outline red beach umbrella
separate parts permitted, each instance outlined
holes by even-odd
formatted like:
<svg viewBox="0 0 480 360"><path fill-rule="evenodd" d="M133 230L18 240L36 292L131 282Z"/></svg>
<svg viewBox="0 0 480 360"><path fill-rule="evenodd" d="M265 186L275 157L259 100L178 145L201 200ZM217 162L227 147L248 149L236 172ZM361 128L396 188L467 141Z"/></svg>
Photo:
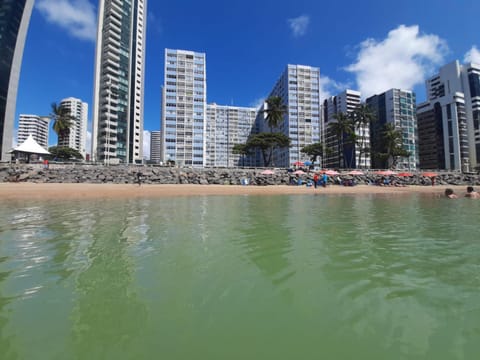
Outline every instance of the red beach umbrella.
<svg viewBox="0 0 480 360"><path fill-rule="evenodd" d="M324 171L325 174L329 176L337 175L341 174L340 173L334 170L328 170Z"/></svg>
<svg viewBox="0 0 480 360"><path fill-rule="evenodd" d="M385 170L381 171L377 171L375 174L379 175L386 176L396 175L397 173L391 170Z"/></svg>
<svg viewBox="0 0 480 360"><path fill-rule="evenodd" d="M364 175L364 172L357 170L353 170L348 173L346 174L349 175L353 175L351 176L360 175Z"/></svg>
<svg viewBox="0 0 480 360"><path fill-rule="evenodd" d="M261 174L264 175L272 175L276 173L272 170L267 170L269 169L262 171Z"/></svg>
<svg viewBox="0 0 480 360"><path fill-rule="evenodd" d="M434 172L426 172L422 173L422 176L427 177L434 177L438 176L438 174Z"/></svg>
<svg viewBox="0 0 480 360"><path fill-rule="evenodd" d="M412 173L408 172L401 172L397 174L397 176L402 177L412 177L413 175Z"/></svg>
<svg viewBox="0 0 480 360"><path fill-rule="evenodd" d="M298 161L296 162L294 162L293 165L298 166L304 166L305 165L304 162Z"/></svg>
<svg viewBox="0 0 480 360"><path fill-rule="evenodd" d="M307 174L305 172L301 170L298 170L294 172L292 173L296 175L300 175Z"/></svg>

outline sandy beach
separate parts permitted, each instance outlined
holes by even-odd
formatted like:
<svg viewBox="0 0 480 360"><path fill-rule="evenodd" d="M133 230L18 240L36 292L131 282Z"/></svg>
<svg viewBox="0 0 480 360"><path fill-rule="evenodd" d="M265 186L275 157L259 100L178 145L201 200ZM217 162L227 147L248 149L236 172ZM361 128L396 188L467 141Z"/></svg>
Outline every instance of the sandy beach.
<svg viewBox="0 0 480 360"><path fill-rule="evenodd" d="M459 197L464 195L466 186L424 186L390 187L360 185L352 187L337 186L333 185L325 188L320 187L316 189L304 186L246 186L224 185L149 185L117 184L78 184L12 183L0 183L0 198L4 200L27 199L74 199L109 198L149 198L179 196L224 195L247 195L316 194L320 195L325 194L335 195L350 194L381 194L402 195L414 193L430 194L442 196L446 187L453 188Z"/></svg>

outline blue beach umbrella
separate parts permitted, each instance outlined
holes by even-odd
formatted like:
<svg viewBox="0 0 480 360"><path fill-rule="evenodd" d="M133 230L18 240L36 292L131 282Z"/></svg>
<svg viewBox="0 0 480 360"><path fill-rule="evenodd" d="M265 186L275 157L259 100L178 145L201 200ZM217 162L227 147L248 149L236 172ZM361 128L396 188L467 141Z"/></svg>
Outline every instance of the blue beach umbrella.
<svg viewBox="0 0 480 360"><path fill-rule="evenodd" d="M313 164L312 163L311 161L305 161L304 164L305 166L309 166Z"/></svg>

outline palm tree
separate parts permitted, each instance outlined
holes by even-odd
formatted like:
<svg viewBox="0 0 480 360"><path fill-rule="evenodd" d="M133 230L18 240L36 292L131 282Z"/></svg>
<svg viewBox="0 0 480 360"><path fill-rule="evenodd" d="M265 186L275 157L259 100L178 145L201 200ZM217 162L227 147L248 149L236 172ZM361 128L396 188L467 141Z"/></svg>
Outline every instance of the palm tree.
<svg viewBox="0 0 480 360"><path fill-rule="evenodd" d="M58 146L62 141L62 140L70 134L70 128L72 127L75 117L71 115L70 110L64 107L55 103L51 103L52 111L50 117L53 121L53 129L58 138L57 143Z"/></svg>
<svg viewBox="0 0 480 360"><path fill-rule="evenodd" d="M345 145L350 143L352 138L353 130L353 123L349 117L345 113L340 112L333 115L333 117L336 121L329 123L328 128L334 133L337 138L337 142L338 158L339 167L347 167L346 166ZM342 159L343 161L343 166L342 165Z"/></svg>
<svg viewBox="0 0 480 360"><path fill-rule="evenodd" d="M283 115L287 112L287 108L285 104L283 104L282 98L278 96L271 96L266 100L267 108L262 112L266 113L266 121L272 133L274 128L277 128L283 119Z"/></svg>
<svg viewBox="0 0 480 360"><path fill-rule="evenodd" d="M376 121L376 116L368 105L364 104L360 104L351 114L353 120L355 125L355 129L357 134L365 131L369 131L370 127L370 124ZM363 135L358 136L359 156L359 164L362 164L363 155L369 153L369 148L366 147L365 142L365 134L361 134Z"/></svg>
<svg viewBox="0 0 480 360"><path fill-rule="evenodd" d="M318 142L319 143L315 143L308 145L307 145L301 149L301 152L309 156L310 159L312 163L316 163L314 162L319 158L321 159L319 164L322 164L322 161L325 155L327 155L331 153L330 149L322 143Z"/></svg>
<svg viewBox="0 0 480 360"><path fill-rule="evenodd" d="M406 157L411 156L409 152L403 148L402 141L402 135L401 131L397 130L394 124L390 123L386 123L382 135L382 139L384 151L381 155L387 161L387 165L392 168L395 168L399 157Z"/></svg>
<svg viewBox="0 0 480 360"><path fill-rule="evenodd" d="M272 161L273 153L275 148L285 148L289 147L291 143L291 139L285 135L281 133L270 133L262 132L262 133L251 135L246 144L247 149L251 149L252 150L256 149L260 151L262 155L263 159L263 165L268 167Z"/></svg>
<svg viewBox="0 0 480 360"><path fill-rule="evenodd" d="M235 154L240 155L241 161L241 166L244 167L245 163L245 158L251 154L250 149L247 145L248 144L234 144L232 149L232 153Z"/></svg>

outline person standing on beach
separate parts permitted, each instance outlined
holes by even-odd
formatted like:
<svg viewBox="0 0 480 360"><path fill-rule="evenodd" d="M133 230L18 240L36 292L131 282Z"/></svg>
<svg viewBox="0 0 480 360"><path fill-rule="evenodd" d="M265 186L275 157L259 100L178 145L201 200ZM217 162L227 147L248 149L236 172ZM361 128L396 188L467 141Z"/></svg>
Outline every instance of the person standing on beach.
<svg viewBox="0 0 480 360"><path fill-rule="evenodd" d="M319 179L318 174L315 173L313 178L314 186L315 190L317 187L318 181Z"/></svg>
<svg viewBox="0 0 480 360"><path fill-rule="evenodd" d="M323 182L322 186L325 187L327 186L328 180L328 176L325 172L323 175Z"/></svg>
<svg viewBox="0 0 480 360"><path fill-rule="evenodd" d="M143 175L139 170L139 173L138 171L136 175L137 177L137 181L139 186L141 186L142 181L142 177Z"/></svg>

